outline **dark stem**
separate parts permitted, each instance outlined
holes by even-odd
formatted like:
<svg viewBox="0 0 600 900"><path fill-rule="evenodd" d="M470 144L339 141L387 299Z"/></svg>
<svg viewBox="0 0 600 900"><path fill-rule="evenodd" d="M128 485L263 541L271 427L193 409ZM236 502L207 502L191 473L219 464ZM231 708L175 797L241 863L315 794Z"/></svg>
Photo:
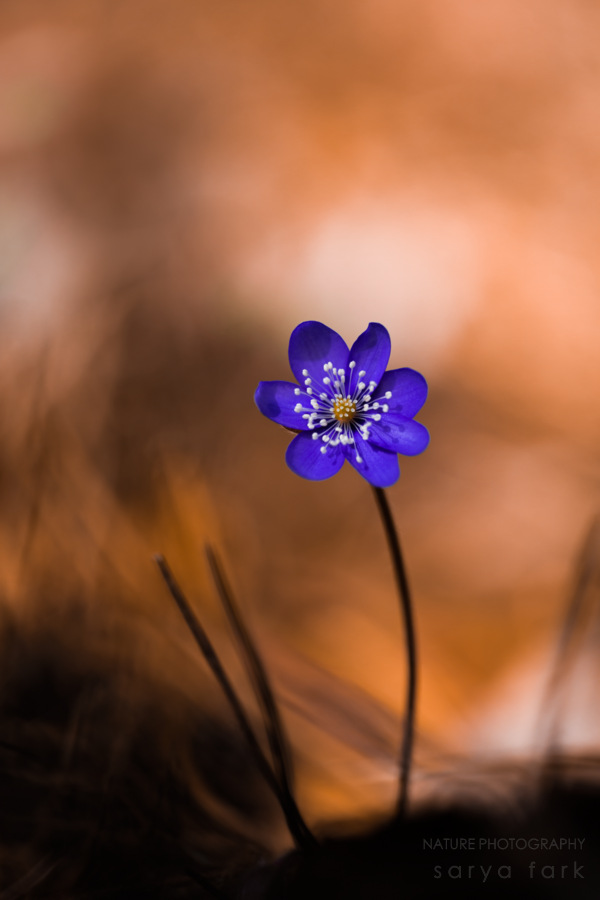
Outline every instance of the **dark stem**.
<svg viewBox="0 0 600 900"><path fill-rule="evenodd" d="M400 817L405 817L408 801L408 790L413 746L417 683L417 657L415 632L410 592L400 545L399 537L384 490L377 487L372 487L385 532L393 564L398 590L405 633L408 671L404 723L400 761L399 790L397 804L397 812Z"/></svg>
<svg viewBox="0 0 600 900"><path fill-rule="evenodd" d="M291 758L287 738L267 672L250 633L240 613L231 588L225 576L223 568L214 550L207 543L205 550L211 573L231 627L240 646L245 664L262 713L276 776L280 786L286 814L295 824L298 834L302 834L305 845L316 843L297 806L292 789L293 778Z"/></svg>
<svg viewBox="0 0 600 900"><path fill-rule="evenodd" d="M167 587L205 659L224 693L242 732L254 757L259 770L276 797L283 811L290 833L299 847L308 848L316 843L308 831L309 836L302 830L290 810L280 785L255 735L242 704L206 632L190 606L163 556L155 555L155 560Z"/></svg>

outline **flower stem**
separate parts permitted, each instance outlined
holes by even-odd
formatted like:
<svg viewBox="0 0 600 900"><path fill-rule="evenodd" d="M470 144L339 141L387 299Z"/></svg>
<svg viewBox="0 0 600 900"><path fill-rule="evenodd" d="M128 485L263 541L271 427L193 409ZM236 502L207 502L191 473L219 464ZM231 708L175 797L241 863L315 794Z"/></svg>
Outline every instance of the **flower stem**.
<svg viewBox="0 0 600 900"><path fill-rule="evenodd" d="M417 661L416 640L410 593L398 534L385 492L382 488L372 487L386 536L395 573L405 633L408 673L403 734L400 759L399 788L397 803L397 813L400 818L405 817L408 800L408 790L413 746L417 683Z"/></svg>

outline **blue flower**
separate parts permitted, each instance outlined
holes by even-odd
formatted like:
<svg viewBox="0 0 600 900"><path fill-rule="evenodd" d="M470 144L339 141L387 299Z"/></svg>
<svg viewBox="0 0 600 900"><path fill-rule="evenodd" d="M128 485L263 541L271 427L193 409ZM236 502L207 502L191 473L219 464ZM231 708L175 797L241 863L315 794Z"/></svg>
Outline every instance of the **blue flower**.
<svg viewBox="0 0 600 900"><path fill-rule="evenodd" d="M429 436L427 429L413 418L427 399L427 384L423 376L413 369L403 368L386 371L391 349L390 335L381 324L371 323L350 348L336 332L319 322L309 321L297 326L292 333L289 346L289 362L298 385L282 381L260 382L255 394L255 402L263 414L280 425L299 432L287 449L286 461L290 469L302 477L312 480L324 480L337 473L346 459L370 483L377 487L387 487L395 483L400 475L398 455L418 455L428 446Z"/></svg>

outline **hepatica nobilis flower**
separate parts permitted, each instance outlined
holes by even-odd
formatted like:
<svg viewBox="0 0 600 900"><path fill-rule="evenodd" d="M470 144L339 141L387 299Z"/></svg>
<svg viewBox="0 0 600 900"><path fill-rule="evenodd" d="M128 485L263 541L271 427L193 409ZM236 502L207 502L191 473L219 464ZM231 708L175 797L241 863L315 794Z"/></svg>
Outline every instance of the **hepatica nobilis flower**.
<svg viewBox="0 0 600 900"><path fill-rule="evenodd" d="M286 462L295 473L310 480L324 480L337 473L346 460L370 483L377 487L389 487L400 477L398 454L413 455L421 453L429 443L428 430L413 418L423 405L427 395L427 383L421 374L409 367L386 371L391 349L390 338L385 326L372 322L349 349L340 335L322 323L310 320L297 326L292 333L289 346L289 364L298 384L281 381L260 382L255 394L256 404L263 414L280 425L299 432L287 449Z"/></svg>

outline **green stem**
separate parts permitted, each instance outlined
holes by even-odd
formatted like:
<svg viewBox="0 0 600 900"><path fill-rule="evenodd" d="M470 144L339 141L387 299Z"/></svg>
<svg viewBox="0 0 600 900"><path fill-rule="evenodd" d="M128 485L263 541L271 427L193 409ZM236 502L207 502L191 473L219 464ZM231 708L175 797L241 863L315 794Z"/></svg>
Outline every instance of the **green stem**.
<svg viewBox="0 0 600 900"><path fill-rule="evenodd" d="M415 631L410 592L400 545L399 537L385 492L382 488L372 487L388 543L396 579L405 633L408 672L403 733L400 759L399 786L397 809L399 817L405 817L408 801L408 791L413 747L417 684L417 656Z"/></svg>

